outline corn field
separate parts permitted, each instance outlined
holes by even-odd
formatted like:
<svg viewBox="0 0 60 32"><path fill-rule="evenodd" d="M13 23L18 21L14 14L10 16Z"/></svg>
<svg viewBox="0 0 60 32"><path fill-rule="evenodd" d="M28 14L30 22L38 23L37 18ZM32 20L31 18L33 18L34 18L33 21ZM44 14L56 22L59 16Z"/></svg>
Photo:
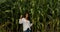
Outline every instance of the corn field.
<svg viewBox="0 0 60 32"><path fill-rule="evenodd" d="M20 25L19 22L20 15L22 15L27 11L29 11L31 22L34 23L32 27L31 26L32 32L60 32L60 0L0 0L0 32L23 32L23 28L21 23Z"/></svg>

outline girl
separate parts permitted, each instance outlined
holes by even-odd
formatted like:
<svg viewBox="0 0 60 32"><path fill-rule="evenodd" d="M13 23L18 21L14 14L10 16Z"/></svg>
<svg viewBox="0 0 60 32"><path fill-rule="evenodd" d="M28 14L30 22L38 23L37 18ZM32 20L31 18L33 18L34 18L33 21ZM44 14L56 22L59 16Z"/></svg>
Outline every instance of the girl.
<svg viewBox="0 0 60 32"><path fill-rule="evenodd" d="M19 24L23 24L23 32L31 32L31 28L30 27L32 26L32 22L30 25L29 17L29 13L25 13L23 18L22 19L22 14L19 20Z"/></svg>

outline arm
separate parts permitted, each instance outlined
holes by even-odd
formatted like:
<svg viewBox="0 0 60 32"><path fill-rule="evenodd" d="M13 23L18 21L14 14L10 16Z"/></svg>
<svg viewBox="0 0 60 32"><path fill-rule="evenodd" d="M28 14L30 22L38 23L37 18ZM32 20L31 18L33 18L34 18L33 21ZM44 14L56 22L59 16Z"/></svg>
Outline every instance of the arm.
<svg viewBox="0 0 60 32"><path fill-rule="evenodd" d="M33 24L34 23L30 23L30 20L29 22L30 28Z"/></svg>
<svg viewBox="0 0 60 32"><path fill-rule="evenodd" d="M20 24L24 23L22 21L22 15L21 15L19 20L19 24Z"/></svg>
<svg viewBox="0 0 60 32"><path fill-rule="evenodd" d="M32 19L32 24L31 22L30 27L34 24L34 19Z"/></svg>
<svg viewBox="0 0 60 32"><path fill-rule="evenodd" d="M31 27L33 24L29 22L29 28L31 31Z"/></svg>
<svg viewBox="0 0 60 32"><path fill-rule="evenodd" d="M30 25L30 28L33 24L32 22Z"/></svg>
<svg viewBox="0 0 60 32"><path fill-rule="evenodd" d="M23 23L22 20L23 19L19 19L19 24L22 24Z"/></svg>

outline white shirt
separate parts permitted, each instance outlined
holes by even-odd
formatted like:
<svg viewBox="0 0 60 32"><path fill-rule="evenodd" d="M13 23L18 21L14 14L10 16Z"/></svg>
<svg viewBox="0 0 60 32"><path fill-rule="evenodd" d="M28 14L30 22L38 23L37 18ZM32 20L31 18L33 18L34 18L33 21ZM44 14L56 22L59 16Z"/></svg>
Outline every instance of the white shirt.
<svg viewBox="0 0 60 32"><path fill-rule="evenodd" d="M19 24L23 24L23 31L26 31L29 27L29 30L32 25L33 24L30 24L30 21L25 19L26 18L21 18L23 19L19 19Z"/></svg>

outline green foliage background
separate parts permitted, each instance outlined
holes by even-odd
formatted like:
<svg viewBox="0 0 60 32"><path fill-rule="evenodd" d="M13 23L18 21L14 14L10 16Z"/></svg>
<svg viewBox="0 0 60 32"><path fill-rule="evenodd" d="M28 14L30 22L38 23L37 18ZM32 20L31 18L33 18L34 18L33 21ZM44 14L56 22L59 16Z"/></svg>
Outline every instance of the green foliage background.
<svg viewBox="0 0 60 32"><path fill-rule="evenodd" d="M60 0L0 0L0 27L1 29L0 29L0 32L5 32L6 31L6 32L9 32L10 31L10 32L14 32L14 29L16 32L18 32L18 29L20 30L20 32L23 32L21 31L21 28L19 29L19 25L18 25L18 22L19 20L18 20L21 14L23 15L25 13L25 11L27 11L28 9L29 13L30 13L30 18L32 23L34 23L34 25L32 26L32 32L38 32L39 31L39 32L60 32ZM8 25L10 25L8 26ZM21 27L21 25L20 26ZM9 27L9 26L11 26Z"/></svg>

